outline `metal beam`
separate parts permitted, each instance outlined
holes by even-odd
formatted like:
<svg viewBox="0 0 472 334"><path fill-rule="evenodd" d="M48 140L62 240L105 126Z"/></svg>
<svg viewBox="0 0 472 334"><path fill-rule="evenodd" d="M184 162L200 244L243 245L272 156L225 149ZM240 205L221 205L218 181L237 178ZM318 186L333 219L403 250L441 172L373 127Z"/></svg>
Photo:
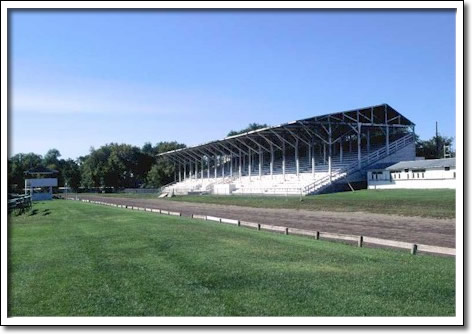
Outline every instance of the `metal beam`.
<svg viewBox="0 0 472 334"><path fill-rule="evenodd" d="M309 144L309 142L305 140L305 139L293 133L289 128L283 127L286 131L287 130L297 141L300 140L307 144L308 146Z"/></svg>
<svg viewBox="0 0 472 334"><path fill-rule="evenodd" d="M253 142L257 145L258 145L258 147L263 149L267 152L270 152L270 150L266 148L261 144L250 137L248 135L247 139L251 140Z"/></svg>
<svg viewBox="0 0 472 334"><path fill-rule="evenodd" d="M282 149L281 147L276 144L272 141L262 135L263 134L258 133L256 133L264 139L271 145L275 146L276 147L280 150Z"/></svg>
<svg viewBox="0 0 472 334"><path fill-rule="evenodd" d="M274 131L270 130L273 134L277 136L277 138L279 138L282 143L283 141L284 145L285 143L293 147L294 149L295 147L295 145L294 145L278 134Z"/></svg>
<svg viewBox="0 0 472 334"><path fill-rule="evenodd" d="M240 142L240 143L248 148L248 150L250 150L256 153L257 153L257 150L256 150L245 143L238 138L235 139ZM248 155L250 154L249 152Z"/></svg>

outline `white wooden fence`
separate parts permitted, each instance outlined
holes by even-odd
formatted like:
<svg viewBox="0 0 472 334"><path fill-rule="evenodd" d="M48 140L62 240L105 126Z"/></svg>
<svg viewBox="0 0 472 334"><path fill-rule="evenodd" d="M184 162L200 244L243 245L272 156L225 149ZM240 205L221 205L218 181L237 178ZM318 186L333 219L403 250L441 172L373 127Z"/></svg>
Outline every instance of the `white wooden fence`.
<svg viewBox="0 0 472 334"><path fill-rule="evenodd" d="M267 231L286 234L290 234L302 236L312 237L316 240L334 240L345 241L354 243L359 247L363 247L367 245L375 245L409 250L411 254L415 255L418 252L430 253L455 256L456 252L455 248L451 248L428 245L405 242L358 235L343 234L294 228L290 227L272 225L233 219L196 214L192 214L192 218L198 220L205 220L234 225L242 227L254 228L260 231ZM79 200L83 202L124 208L167 215L181 216L181 213L167 210L120 205L107 202L73 198L68 198L71 200Z"/></svg>

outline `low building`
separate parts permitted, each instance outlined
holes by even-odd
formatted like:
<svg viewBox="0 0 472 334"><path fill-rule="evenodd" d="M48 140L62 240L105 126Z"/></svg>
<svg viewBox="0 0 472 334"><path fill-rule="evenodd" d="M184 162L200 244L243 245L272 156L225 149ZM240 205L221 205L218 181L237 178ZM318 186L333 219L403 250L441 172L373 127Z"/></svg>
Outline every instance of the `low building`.
<svg viewBox="0 0 472 334"><path fill-rule="evenodd" d="M31 195L32 201L51 200L53 193L52 188L58 186L57 178L52 176L58 173L58 171L43 167L40 166L29 170L25 172L25 175L29 176L29 178L25 179L25 195Z"/></svg>
<svg viewBox="0 0 472 334"><path fill-rule="evenodd" d="M447 159L417 160L409 161L404 161L393 164L389 166L375 166L368 170L367 178L368 184L368 189L439 189L443 188L456 189L456 167L455 158L449 158Z"/></svg>

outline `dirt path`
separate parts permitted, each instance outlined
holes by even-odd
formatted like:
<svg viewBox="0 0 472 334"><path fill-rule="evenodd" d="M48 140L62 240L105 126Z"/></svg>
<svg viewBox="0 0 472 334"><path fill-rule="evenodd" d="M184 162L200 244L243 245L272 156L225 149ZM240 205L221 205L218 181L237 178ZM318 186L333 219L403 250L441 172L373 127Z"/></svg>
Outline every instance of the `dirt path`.
<svg viewBox="0 0 472 334"><path fill-rule="evenodd" d="M190 216L194 214L211 215L226 218L236 219L258 223L275 225L327 232L361 235L408 242L447 247L455 247L455 219L441 219L417 217L409 217L357 212L333 212L287 209L270 209L210 204L195 203L154 199L138 199L109 197L92 194L80 194L80 199L93 199L105 202L168 210L181 212L183 216Z"/></svg>

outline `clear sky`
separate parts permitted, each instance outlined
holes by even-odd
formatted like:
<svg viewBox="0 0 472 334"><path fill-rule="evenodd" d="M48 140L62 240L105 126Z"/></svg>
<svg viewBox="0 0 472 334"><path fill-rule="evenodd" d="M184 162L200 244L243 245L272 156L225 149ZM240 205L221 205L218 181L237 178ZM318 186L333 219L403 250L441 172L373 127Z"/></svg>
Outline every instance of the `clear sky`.
<svg viewBox="0 0 472 334"><path fill-rule="evenodd" d="M223 137L232 129L237 130L255 122L273 125L315 115L387 103L417 124L416 131L424 140L434 135L436 120L442 135L455 136L455 11L356 11L250 11L187 11L183 12L147 11L54 11L17 11L10 15L10 155L22 152L45 154L48 149L57 147L65 158L74 158L88 153L91 146L97 147L110 142L127 143L141 146L146 142L177 141L192 145Z"/></svg>

